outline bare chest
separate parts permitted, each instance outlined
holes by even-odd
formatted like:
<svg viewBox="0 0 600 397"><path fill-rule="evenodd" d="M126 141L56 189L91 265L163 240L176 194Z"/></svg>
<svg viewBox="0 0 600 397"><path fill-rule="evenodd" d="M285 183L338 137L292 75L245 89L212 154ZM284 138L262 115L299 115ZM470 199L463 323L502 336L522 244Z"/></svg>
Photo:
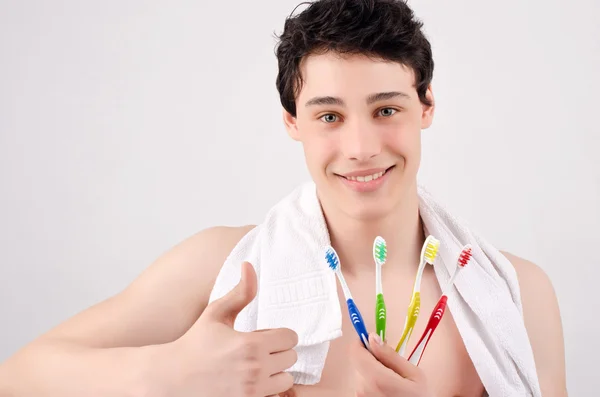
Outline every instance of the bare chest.
<svg viewBox="0 0 600 397"><path fill-rule="evenodd" d="M448 309L430 342L419 366L426 372L428 381L436 393L436 397L481 397L484 389L453 320L451 313ZM355 373L349 354L350 343L356 340L357 336L348 317L347 312L343 311L343 336L331 343L320 383L314 386L296 386L295 391L298 397L322 396L355 397L354 385ZM412 280L398 280L387 283L384 277L384 292L387 309L387 343L395 348L403 330L406 312L412 292ZM421 293L421 314L406 351L410 352L421 336L432 310L441 294L433 271L429 271L424 275ZM374 283L357 280L348 280L355 300L364 318L369 332L375 332L375 296ZM345 302L340 290L339 296L342 309L345 310Z"/></svg>

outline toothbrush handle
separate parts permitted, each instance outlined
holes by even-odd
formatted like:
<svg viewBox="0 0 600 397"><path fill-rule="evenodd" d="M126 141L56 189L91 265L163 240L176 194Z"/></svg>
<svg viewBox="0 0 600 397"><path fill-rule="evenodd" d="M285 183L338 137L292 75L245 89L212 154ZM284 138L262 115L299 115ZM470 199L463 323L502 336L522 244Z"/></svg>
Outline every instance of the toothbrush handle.
<svg viewBox="0 0 600 397"><path fill-rule="evenodd" d="M413 351L410 356L408 361L417 366L419 365L422 356L428 343L432 336L435 330L441 321L445 311L447 302L447 296L443 295L440 299L435 307L432 312L428 323L425 329L421 338Z"/></svg>
<svg viewBox="0 0 600 397"><path fill-rule="evenodd" d="M386 340L385 336L386 326L386 306L384 301L383 294L379 293L376 298L376 330L377 334L381 337L382 341Z"/></svg>
<svg viewBox="0 0 600 397"><path fill-rule="evenodd" d="M368 333L364 322L361 314L358 308L354 302L352 298L347 300L347 304L350 316L351 321L358 335L366 348L370 350L368 343Z"/></svg>
<svg viewBox="0 0 600 397"><path fill-rule="evenodd" d="M403 334L396 348L396 350L399 354L403 356L407 345L410 338L413 330L418 318L420 309L420 292L414 292L411 302L408 308L405 326L404 329Z"/></svg>

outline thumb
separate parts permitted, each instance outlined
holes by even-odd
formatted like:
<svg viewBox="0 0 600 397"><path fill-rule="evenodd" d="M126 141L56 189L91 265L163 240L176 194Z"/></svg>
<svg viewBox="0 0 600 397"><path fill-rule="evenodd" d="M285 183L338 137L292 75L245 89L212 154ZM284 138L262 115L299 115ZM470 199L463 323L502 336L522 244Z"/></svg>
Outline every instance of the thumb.
<svg viewBox="0 0 600 397"><path fill-rule="evenodd" d="M382 342L380 337L376 334L372 333L369 337L369 344L373 353L373 354L378 361L385 366L405 378L412 380L416 380L419 375L419 370L418 368L396 352L393 348L386 343Z"/></svg>
<svg viewBox="0 0 600 397"><path fill-rule="evenodd" d="M238 284L232 290L222 297L214 301L206 308L205 313L208 317L215 321L221 322L232 327L238 314L255 298L257 291L257 277L253 266L248 262L243 262L241 266L241 278Z"/></svg>

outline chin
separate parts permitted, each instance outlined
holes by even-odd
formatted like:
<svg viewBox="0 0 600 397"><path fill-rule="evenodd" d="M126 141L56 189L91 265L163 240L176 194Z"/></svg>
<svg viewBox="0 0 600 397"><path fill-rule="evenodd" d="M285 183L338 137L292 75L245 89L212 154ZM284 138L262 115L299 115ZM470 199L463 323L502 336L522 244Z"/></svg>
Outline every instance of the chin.
<svg viewBox="0 0 600 397"><path fill-rule="evenodd" d="M363 221L375 221L386 217L393 211L394 203L385 203L380 202L376 203L360 203L352 204L348 202L346 206L339 208L351 218Z"/></svg>
<svg viewBox="0 0 600 397"><path fill-rule="evenodd" d="M351 218L366 221L376 220L387 216L393 212L406 195L404 193L407 188L398 171L398 175L395 175L387 180L375 189L367 189L363 186L356 186L339 179L339 177L333 177L325 183L324 189L318 189L322 192L326 192L325 197L320 197L326 199L329 208L333 207Z"/></svg>

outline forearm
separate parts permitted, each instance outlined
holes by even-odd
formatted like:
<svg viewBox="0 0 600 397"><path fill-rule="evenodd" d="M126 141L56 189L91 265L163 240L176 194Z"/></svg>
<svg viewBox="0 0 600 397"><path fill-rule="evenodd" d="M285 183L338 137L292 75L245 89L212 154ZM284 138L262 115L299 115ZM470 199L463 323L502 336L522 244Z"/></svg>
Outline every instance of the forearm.
<svg viewBox="0 0 600 397"><path fill-rule="evenodd" d="M79 346L67 342L39 341L28 346L0 366L0 397L9 397L138 397L147 395L149 367L152 363L153 347L97 349Z"/></svg>

